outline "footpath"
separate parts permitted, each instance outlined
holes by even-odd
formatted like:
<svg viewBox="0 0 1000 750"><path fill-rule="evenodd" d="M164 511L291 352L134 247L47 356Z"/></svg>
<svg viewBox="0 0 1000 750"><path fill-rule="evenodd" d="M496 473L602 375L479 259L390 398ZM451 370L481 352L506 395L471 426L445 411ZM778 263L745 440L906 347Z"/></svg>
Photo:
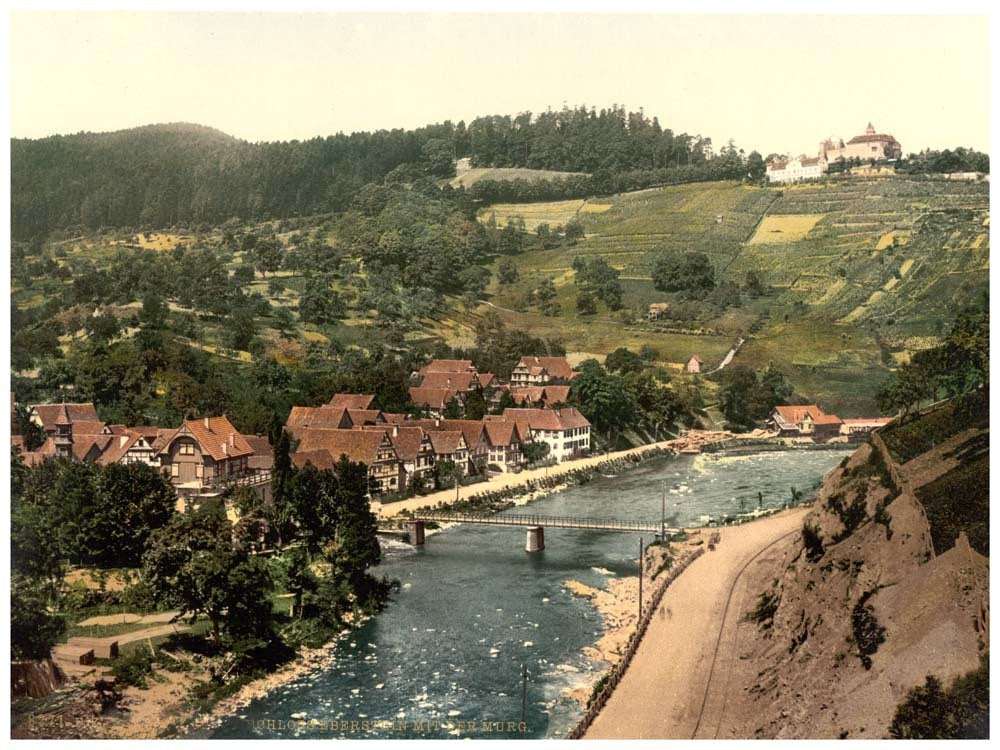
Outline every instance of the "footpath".
<svg viewBox="0 0 1000 750"><path fill-rule="evenodd" d="M576 470L590 468L606 462L624 458L657 449L675 452L699 452L703 445L733 439L737 435L723 431L692 431L680 438L648 444L627 450L595 455L579 459L565 461L556 465L496 476L488 481L460 488L458 493L452 488L383 505L377 501L372 501L372 508L379 519L388 519L405 512L411 512L426 508L433 508L452 503L459 499L483 492L488 492L526 484L533 481L567 475Z"/></svg>

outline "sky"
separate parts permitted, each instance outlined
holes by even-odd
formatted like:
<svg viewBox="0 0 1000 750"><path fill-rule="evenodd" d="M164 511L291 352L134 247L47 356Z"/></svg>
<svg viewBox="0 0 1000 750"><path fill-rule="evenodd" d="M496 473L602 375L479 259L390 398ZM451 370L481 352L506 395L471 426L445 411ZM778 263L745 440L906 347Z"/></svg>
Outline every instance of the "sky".
<svg viewBox="0 0 1000 750"><path fill-rule="evenodd" d="M349 131L417 127L427 123L586 104L601 108L616 103L657 117L664 128L710 137L717 150L730 139L747 151L815 154L819 140L831 135L847 139L863 131L869 121L901 142L904 152L961 146L989 150L988 25L983 16L464 14L87 13L15 12L11 17L11 136L32 138L83 131L107 131L161 122L195 122L250 141L300 139Z"/></svg>

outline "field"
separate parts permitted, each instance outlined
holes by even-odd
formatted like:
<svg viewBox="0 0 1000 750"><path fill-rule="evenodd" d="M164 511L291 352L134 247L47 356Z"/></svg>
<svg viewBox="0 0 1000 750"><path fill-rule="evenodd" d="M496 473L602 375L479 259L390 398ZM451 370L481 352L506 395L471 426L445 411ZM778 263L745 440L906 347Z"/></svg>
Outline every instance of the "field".
<svg viewBox="0 0 1000 750"><path fill-rule="evenodd" d="M463 186L467 188L484 179L501 181L506 180L524 179L528 181L561 178L569 176L579 175L579 173L519 168L495 168L472 168L458 175L450 180L449 184L453 187Z"/></svg>
<svg viewBox="0 0 1000 750"><path fill-rule="evenodd" d="M724 354L733 339L756 328L735 362L764 367L771 361L785 369L800 395L816 399L847 417L874 413L874 393L895 364L940 340L957 308L971 300L988 285L989 253L989 186L897 177L885 179L849 179L775 188L750 187L730 182L679 185L581 201L489 206L478 213L482 221L495 213L499 224L521 216L529 230L540 223L562 224L573 214L583 225L587 237L575 246L527 252L518 257L521 280L506 287L490 286L490 302L505 309L511 322L559 335L573 351L604 352L619 345L651 344L674 364L697 352L708 363ZM756 300L744 296L739 306L683 324L704 332L697 335L662 333L644 322L649 303L676 303L676 296L655 291L650 276L653 257L660 251L706 253L715 267L717 280L742 286L749 270L757 273L770 292ZM575 315L574 256L600 256L620 271L626 309L614 314L602 308L593 318ZM560 314L546 319L520 301L546 277L555 282Z"/></svg>

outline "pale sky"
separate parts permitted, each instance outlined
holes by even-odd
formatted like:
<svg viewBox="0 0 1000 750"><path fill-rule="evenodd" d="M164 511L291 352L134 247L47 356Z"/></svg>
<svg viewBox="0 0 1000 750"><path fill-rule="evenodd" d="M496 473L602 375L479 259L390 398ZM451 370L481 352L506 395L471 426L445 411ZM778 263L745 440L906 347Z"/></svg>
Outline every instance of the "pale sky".
<svg viewBox="0 0 1000 750"><path fill-rule="evenodd" d="M870 120L880 132L893 133L907 152L964 145L988 151L988 24L983 16L620 15L354 14L46 13L18 12L11 17L11 136L24 137L119 129L153 123L186 121L207 125L250 141L299 139L350 131L415 127L429 123L584 104L602 107L617 103L657 116L665 128L711 137L717 150L730 138L747 151L813 153L822 137L857 135Z"/></svg>

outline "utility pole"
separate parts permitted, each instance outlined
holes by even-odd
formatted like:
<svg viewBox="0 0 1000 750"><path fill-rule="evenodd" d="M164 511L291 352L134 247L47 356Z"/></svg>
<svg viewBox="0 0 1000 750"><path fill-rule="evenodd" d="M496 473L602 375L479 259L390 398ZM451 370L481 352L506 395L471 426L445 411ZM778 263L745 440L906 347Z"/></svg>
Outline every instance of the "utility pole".
<svg viewBox="0 0 1000 750"><path fill-rule="evenodd" d="M638 608L638 614L639 620L641 620L642 612L642 594L643 572L643 538L640 536L639 543L639 585ZM638 620L637 622L637 629L638 627Z"/></svg>
<svg viewBox="0 0 1000 750"><path fill-rule="evenodd" d="M521 722L523 725L526 721L526 699L527 677L527 671L526 666L522 663L521 667L522 685L522 694L521 717Z"/></svg>
<svg viewBox="0 0 1000 750"><path fill-rule="evenodd" d="M666 480L661 480L661 519L660 538L662 542L666 542L665 529L665 506L666 484Z"/></svg>

